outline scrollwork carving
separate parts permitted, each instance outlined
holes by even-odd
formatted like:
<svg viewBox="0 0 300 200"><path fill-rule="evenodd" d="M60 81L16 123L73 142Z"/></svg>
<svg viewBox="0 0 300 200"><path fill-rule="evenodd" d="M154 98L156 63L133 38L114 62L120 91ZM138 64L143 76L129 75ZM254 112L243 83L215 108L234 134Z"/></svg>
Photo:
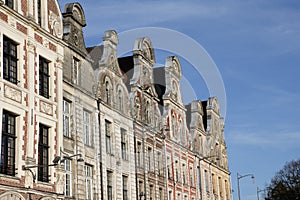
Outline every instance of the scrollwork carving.
<svg viewBox="0 0 300 200"><path fill-rule="evenodd" d="M51 115L52 117L53 113L53 106L50 104L43 101L40 101L40 111L48 115Z"/></svg>
<svg viewBox="0 0 300 200"><path fill-rule="evenodd" d="M18 90L11 87L7 85L5 85L4 88L4 96L19 103L23 102L22 101L22 95L21 91Z"/></svg>

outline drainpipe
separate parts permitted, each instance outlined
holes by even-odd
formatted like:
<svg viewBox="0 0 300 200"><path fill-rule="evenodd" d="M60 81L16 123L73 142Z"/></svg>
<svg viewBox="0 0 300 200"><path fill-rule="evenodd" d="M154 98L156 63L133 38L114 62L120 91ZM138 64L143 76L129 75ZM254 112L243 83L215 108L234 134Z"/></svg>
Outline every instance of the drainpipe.
<svg viewBox="0 0 300 200"><path fill-rule="evenodd" d="M100 142L99 147L100 148L99 153L100 154L99 156L100 162L99 160L100 168L100 179L101 195L101 199L104 199L103 192L103 175L102 158L102 148L101 143L102 145L101 134L101 120L100 105L101 99L98 99L97 102L98 113L98 117L99 133L99 141L100 139L99 144Z"/></svg>

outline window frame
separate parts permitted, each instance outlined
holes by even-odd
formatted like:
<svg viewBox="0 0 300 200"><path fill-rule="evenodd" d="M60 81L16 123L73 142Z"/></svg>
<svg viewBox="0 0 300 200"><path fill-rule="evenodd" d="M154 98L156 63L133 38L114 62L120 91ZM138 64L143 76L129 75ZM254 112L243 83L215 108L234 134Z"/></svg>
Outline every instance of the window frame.
<svg viewBox="0 0 300 200"><path fill-rule="evenodd" d="M5 5L12 9L14 9L14 0L5 0Z"/></svg>
<svg viewBox="0 0 300 200"><path fill-rule="evenodd" d="M19 82L18 79L18 46L19 44L8 37L4 35L3 38L3 62L3 78L8 81L14 84L16 84Z"/></svg>
<svg viewBox="0 0 300 200"><path fill-rule="evenodd" d="M72 70L73 68L72 72L73 76L72 75L73 81L74 84L79 84L79 73L80 75L79 70L80 70L79 68L80 64L80 60L77 58L73 56L72 63Z"/></svg>
<svg viewBox="0 0 300 200"><path fill-rule="evenodd" d="M112 200L113 198L113 172L111 171L107 171L107 200Z"/></svg>
<svg viewBox="0 0 300 200"><path fill-rule="evenodd" d="M122 175L122 194L123 200L127 200L129 199L128 194L128 176L124 175Z"/></svg>
<svg viewBox="0 0 300 200"><path fill-rule="evenodd" d="M40 123L39 126L39 132L38 151L38 181L45 182L49 182L49 151L50 147L49 144L49 135L50 129L49 127L45 125Z"/></svg>
<svg viewBox="0 0 300 200"><path fill-rule="evenodd" d="M8 111L4 110L3 109L2 118L2 124L1 145L1 152L0 173L6 175L15 176L16 174L15 170L16 170L15 166L16 158L16 126L17 115ZM9 143L12 144L9 148ZM3 160L3 165L2 163Z"/></svg>
<svg viewBox="0 0 300 200"><path fill-rule="evenodd" d="M106 120L105 121L105 139L106 149L106 153L112 155L112 123L110 121Z"/></svg>
<svg viewBox="0 0 300 200"><path fill-rule="evenodd" d="M72 196L72 160L68 159L66 159L64 164L65 166L64 165L65 171L65 182L64 191L64 195L70 197Z"/></svg>
<svg viewBox="0 0 300 200"><path fill-rule="evenodd" d="M42 27L42 0L37 0L37 22L40 27Z"/></svg>
<svg viewBox="0 0 300 200"><path fill-rule="evenodd" d="M121 151L122 159L124 160L128 160L128 156L127 147L128 149L127 140L127 133L126 129L122 128L120 129L121 137Z"/></svg>
<svg viewBox="0 0 300 200"><path fill-rule="evenodd" d="M91 126L91 113L89 111L85 110L83 110L83 128L84 140L84 144L90 146L92 145L92 141Z"/></svg>
<svg viewBox="0 0 300 200"><path fill-rule="evenodd" d="M45 58L41 56L39 56L39 95L40 95L48 99L50 98L50 61Z"/></svg>
<svg viewBox="0 0 300 200"><path fill-rule="evenodd" d="M85 164L84 167L85 178L86 194L86 200L92 200L93 198L93 167L91 165Z"/></svg>
<svg viewBox="0 0 300 200"><path fill-rule="evenodd" d="M70 128L70 116L71 102L65 99L63 99L63 134L65 137L69 137L69 138L71 137ZM66 106L67 108L69 110L66 110ZM67 123L66 121L67 118Z"/></svg>

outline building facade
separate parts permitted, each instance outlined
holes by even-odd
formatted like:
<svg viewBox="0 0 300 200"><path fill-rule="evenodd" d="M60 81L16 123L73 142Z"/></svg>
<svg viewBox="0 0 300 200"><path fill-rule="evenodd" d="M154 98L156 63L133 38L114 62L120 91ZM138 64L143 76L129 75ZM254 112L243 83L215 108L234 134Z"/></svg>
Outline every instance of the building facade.
<svg viewBox="0 0 300 200"><path fill-rule="evenodd" d="M224 122L220 114L220 107L216 97L210 97L205 101L196 100L187 105L182 102L180 83L182 75L182 67L177 56L168 56L163 67L153 67L156 63L154 51L150 38L146 37L136 39L133 45L132 55L117 58L118 36L115 30L105 30L102 45L87 48L84 41L83 29L86 25L85 12L79 3L67 3L61 13L57 0L0 0L0 112L2 116L0 126L1 157L0 162L0 199L91 199L184 200L231 200L231 187L224 133Z"/></svg>
<svg viewBox="0 0 300 200"><path fill-rule="evenodd" d="M1 131L0 192L0 199L57 199L62 194L61 179L64 175L63 171L58 167L59 157L63 139L59 133L63 126L61 113L62 107L62 66L64 57L63 52L62 35L63 31L62 16L57 1L53 0L45 1L31 1L8 0L0 2L0 63L0 93Z"/></svg>

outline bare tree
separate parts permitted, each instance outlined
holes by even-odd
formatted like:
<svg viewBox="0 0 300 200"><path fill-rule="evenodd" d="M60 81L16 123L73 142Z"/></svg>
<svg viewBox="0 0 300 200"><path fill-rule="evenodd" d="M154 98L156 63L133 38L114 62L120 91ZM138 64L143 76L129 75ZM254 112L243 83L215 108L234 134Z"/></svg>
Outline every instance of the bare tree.
<svg viewBox="0 0 300 200"><path fill-rule="evenodd" d="M300 159L296 160L294 160L286 163L284 167L278 172L275 175L272 179L270 184L266 187L267 195L266 200L300 200Z"/></svg>

